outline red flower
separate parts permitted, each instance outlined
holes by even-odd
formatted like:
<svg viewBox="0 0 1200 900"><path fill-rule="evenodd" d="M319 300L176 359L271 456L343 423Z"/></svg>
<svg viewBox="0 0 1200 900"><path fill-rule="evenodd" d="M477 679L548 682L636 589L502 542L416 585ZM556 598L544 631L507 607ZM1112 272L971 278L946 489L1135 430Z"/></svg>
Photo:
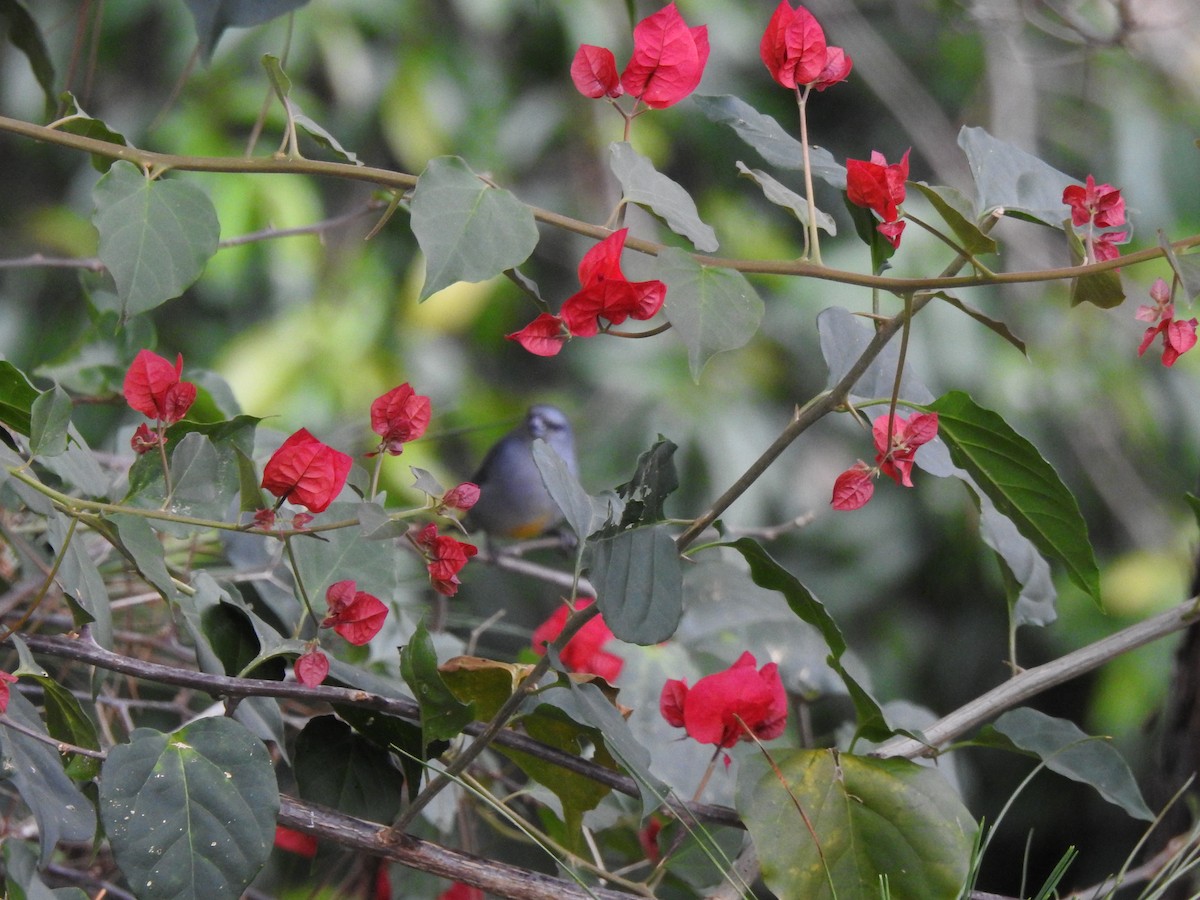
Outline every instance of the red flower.
<svg viewBox="0 0 1200 900"><path fill-rule="evenodd" d="M615 59L610 49L585 44L580 46L572 63L570 73L576 87L584 96L595 99L605 96L615 98L625 93L616 71Z"/></svg>
<svg viewBox="0 0 1200 900"><path fill-rule="evenodd" d="M581 628L560 652L560 659L573 672L594 674L612 683L618 677L623 666L622 658L603 649L615 637L601 616L596 616ZM532 633L532 647L539 656L545 654L545 645L554 640L560 635L570 612L566 605L560 605L551 616ZM591 598L577 598L574 602L574 610L583 609L595 601Z"/></svg>
<svg viewBox="0 0 1200 900"><path fill-rule="evenodd" d="M180 381L182 366L182 354L178 355L174 367L165 359L145 349L139 351L124 377L123 394L129 405L135 410L166 425L174 424L182 419L196 398L197 389L193 383Z"/></svg>
<svg viewBox="0 0 1200 900"><path fill-rule="evenodd" d="M1104 228L1122 225L1126 222L1124 202L1119 190L1108 184L1096 185L1093 177L1090 173L1086 178L1086 186L1070 185L1064 190L1062 200L1071 207L1072 221L1075 227L1090 223L1100 228Z"/></svg>
<svg viewBox="0 0 1200 900"><path fill-rule="evenodd" d="M660 701L660 711L669 724L686 729L688 735L699 742L727 748L742 740L749 740L751 735L760 740L770 740L784 733L787 715L786 695L775 663L768 663L758 670L754 656L747 651L728 670L703 677L690 690L683 680L668 680L664 686Z"/></svg>
<svg viewBox="0 0 1200 900"><path fill-rule="evenodd" d="M331 627L352 645L363 645L370 641L382 627L387 615L387 606L372 594L356 590L356 581L344 580L333 584L327 589L326 598L328 612L320 627Z"/></svg>
<svg viewBox="0 0 1200 900"><path fill-rule="evenodd" d="M536 355L547 357L557 355L566 341L570 339L571 335L564 320L559 316L543 313L519 331L506 335L507 339L516 341L528 351Z"/></svg>
<svg viewBox="0 0 1200 900"><path fill-rule="evenodd" d="M479 888L467 885L461 882L455 882L451 887L444 891L438 896L438 900L484 900L484 892Z"/></svg>
<svg viewBox="0 0 1200 900"><path fill-rule="evenodd" d="M327 656L313 645L308 651L297 658L294 665L294 670L297 681L308 687L314 687L319 685L323 682L329 671L329 662Z"/></svg>
<svg viewBox="0 0 1200 900"><path fill-rule="evenodd" d="M382 437L380 448L376 452L385 451L393 456L403 452L403 443L419 438L426 431L431 415L431 406L429 397L416 394L408 383L404 383L376 399L371 406L372 430Z"/></svg>
<svg viewBox="0 0 1200 900"><path fill-rule="evenodd" d="M846 79L852 67L852 61L840 47L828 47L823 29L812 14L802 5L793 10L788 0L781 0L770 21L760 43L760 56L774 80L783 87L791 89L812 85L819 91Z"/></svg>
<svg viewBox="0 0 1200 900"><path fill-rule="evenodd" d="M877 452L876 463L880 464L881 471L903 486L912 488L911 473L916 449L937 436L938 418L937 413L917 413L907 420L897 415L892 426L891 447L887 446L888 434L888 414L878 416L873 423L873 436Z"/></svg>
<svg viewBox="0 0 1200 900"><path fill-rule="evenodd" d="M1147 328L1137 352L1140 358L1159 333L1163 335L1163 345L1162 364L1167 367L1172 367L1179 357L1194 347L1197 342L1196 328L1199 323L1195 317L1189 320L1175 320L1168 314L1157 325Z"/></svg>
<svg viewBox="0 0 1200 900"><path fill-rule="evenodd" d="M166 441L166 437L151 430L146 423L141 423L135 431L130 440L131 447L136 454L141 455L151 451Z"/></svg>
<svg viewBox="0 0 1200 900"><path fill-rule="evenodd" d="M456 575L479 550L474 545L460 541L448 535L438 535L436 525L430 522L413 541L421 549L426 559L432 585L436 591L446 596L455 596L461 582Z"/></svg>
<svg viewBox="0 0 1200 900"><path fill-rule="evenodd" d="M1122 242L1129 236L1127 231L1109 231L1090 236L1086 239L1086 244L1090 251L1092 257L1098 262L1106 261L1117 258L1120 254L1118 242Z"/></svg>
<svg viewBox="0 0 1200 900"><path fill-rule="evenodd" d="M666 285L657 280L630 282L621 270L620 259L628 232L627 228L613 233L590 249L581 260L578 270L581 289L565 301L558 316L543 313L523 329L508 336L536 355L549 356L557 354L564 342L572 337L593 337L601 330L601 318L611 325L621 324L628 318L643 320L651 319L661 308L665 298Z"/></svg>
<svg viewBox="0 0 1200 900"><path fill-rule="evenodd" d="M9 685L17 682L19 678L7 672L0 671L0 713L6 712L10 697L10 690Z"/></svg>
<svg viewBox="0 0 1200 900"><path fill-rule="evenodd" d="M839 47L827 47L826 65L817 79L811 86L818 91L822 91L831 86L845 80L848 76L852 68L852 59Z"/></svg>
<svg viewBox="0 0 1200 900"><path fill-rule="evenodd" d="M647 820L645 825L637 831L639 844L647 860L653 864L657 864L662 855L658 842L658 837L662 827L662 821L656 813Z"/></svg>
<svg viewBox="0 0 1200 900"><path fill-rule="evenodd" d="M870 162L847 158L847 195L851 203L874 210L886 224L894 222L899 218L898 206L904 201L906 194L906 183L909 172L909 157L911 150L906 150L901 160L894 164L887 164L885 157L877 151L872 152Z"/></svg>
<svg viewBox="0 0 1200 900"><path fill-rule="evenodd" d="M842 511L850 511L858 509L865 505L873 495L874 488L873 475L877 473L863 461L859 460L855 465L838 476L834 484L831 504L834 509Z"/></svg>
<svg viewBox="0 0 1200 900"><path fill-rule="evenodd" d="M272 456L264 468L262 487L279 498L306 507L311 513L321 513L342 490L353 462L351 457L324 444L302 428L289 437Z"/></svg>
<svg viewBox="0 0 1200 900"><path fill-rule="evenodd" d="M673 2L641 21L634 28L632 57L621 76L621 86L631 95L653 108L669 107L690 95L699 83L710 51L706 26L688 27Z"/></svg>
<svg viewBox="0 0 1200 900"><path fill-rule="evenodd" d="M276 848L312 859L317 853L317 841L314 836L282 826L277 825L275 835L274 844Z"/></svg>
<svg viewBox="0 0 1200 900"><path fill-rule="evenodd" d="M906 222L902 220L897 220L899 221L880 223L876 230L890 243L893 248L898 248L902 234L906 226Z"/></svg>
<svg viewBox="0 0 1200 900"><path fill-rule="evenodd" d="M1101 232L1097 229L1112 228L1122 225L1126 222L1124 201L1119 190L1108 184L1096 185L1093 176L1088 174L1085 185L1071 185L1064 189L1062 199L1071 209L1072 223L1077 228L1086 225L1087 229L1083 236L1087 261L1100 262L1115 259L1119 256L1118 242L1123 242L1128 236L1128 231L1113 231Z"/></svg>
<svg viewBox="0 0 1200 900"><path fill-rule="evenodd" d="M890 449L888 445L888 414L878 416L873 423L873 438L877 452L875 457L876 467L870 467L861 460L835 479L831 504L835 510L846 511L859 509L872 498L874 487L872 479L882 472L905 487L912 487L911 474L916 451L922 445L935 438L937 434L938 418L936 413L918 413L907 419L895 416Z"/></svg>
<svg viewBox="0 0 1200 900"><path fill-rule="evenodd" d="M572 335L582 337L594 336L599 331L599 319L603 318L611 324L621 324L628 318L646 320L653 317L660 309L665 298L666 286L660 281L629 282L620 268L620 259L628 232L626 228L613 233L590 249L582 258L578 271L581 289L564 302L561 315Z"/></svg>
<svg viewBox="0 0 1200 900"><path fill-rule="evenodd" d="M445 492L439 505L441 510L454 509L462 511L468 511L478 502L480 494L479 486L470 482L464 482Z"/></svg>

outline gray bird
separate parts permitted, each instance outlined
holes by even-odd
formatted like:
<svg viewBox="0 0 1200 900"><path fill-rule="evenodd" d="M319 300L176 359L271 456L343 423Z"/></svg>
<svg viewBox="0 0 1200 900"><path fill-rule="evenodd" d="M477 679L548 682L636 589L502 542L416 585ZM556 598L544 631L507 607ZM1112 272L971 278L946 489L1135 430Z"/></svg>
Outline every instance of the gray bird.
<svg viewBox="0 0 1200 900"><path fill-rule="evenodd" d="M545 488L532 454L533 440L541 438L561 457L572 474L578 475L573 435L569 420L560 409L549 405L535 405L529 409L523 423L505 435L488 451L472 481L480 487L480 497L464 521L469 530L484 530L491 537L525 539L541 535L563 521L562 513Z"/></svg>

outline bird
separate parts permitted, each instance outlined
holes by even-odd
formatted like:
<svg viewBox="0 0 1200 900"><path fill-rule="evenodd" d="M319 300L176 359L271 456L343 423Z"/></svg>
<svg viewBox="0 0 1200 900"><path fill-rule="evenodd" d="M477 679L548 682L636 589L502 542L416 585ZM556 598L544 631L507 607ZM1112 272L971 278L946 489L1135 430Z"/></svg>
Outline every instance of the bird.
<svg viewBox="0 0 1200 900"><path fill-rule="evenodd" d="M469 530L482 530L491 538L528 539L544 534L562 522L563 514L546 489L533 456L533 442L540 437L559 455L572 475L578 475L572 428L566 415L554 405L539 404L530 407L522 423L497 441L487 452L472 480L480 488L480 497L465 518L464 523Z"/></svg>

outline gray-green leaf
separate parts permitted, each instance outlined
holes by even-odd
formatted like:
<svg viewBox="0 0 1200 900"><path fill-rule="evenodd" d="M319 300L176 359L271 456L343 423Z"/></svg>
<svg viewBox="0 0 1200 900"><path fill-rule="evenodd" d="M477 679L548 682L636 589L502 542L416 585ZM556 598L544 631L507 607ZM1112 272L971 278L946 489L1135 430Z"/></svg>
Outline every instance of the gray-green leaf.
<svg viewBox="0 0 1200 900"><path fill-rule="evenodd" d="M611 146L610 166L615 176L622 186L625 201L649 208L653 213L663 219L674 232L688 238L698 250L708 252L716 251L719 246L714 230L701 220L692 197L680 185L656 170L650 160L639 154L626 142L614 142Z"/></svg>
<svg viewBox="0 0 1200 900"><path fill-rule="evenodd" d="M100 791L101 818L118 863L136 894L145 900L236 900L264 864L273 844L279 796L274 770L264 746L238 723L228 717L204 718L167 735L144 727L133 731L130 742L113 748L103 766Z"/></svg>
<svg viewBox="0 0 1200 900"><path fill-rule="evenodd" d="M1049 769L1071 779L1091 786L1108 801L1123 808L1131 817L1152 822L1155 817L1147 805L1128 765L1108 739L1088 735L1070 721L1050 716L1027 707L1020 707L1006 712L995 721L992 728L1007 738L1017 747L1038 756Z"/></svg>
<svg viewBox="0 0 1200 900"><path fill-rule="evenodd" d="M751 169L739 160L736 165L740 175L758 184L767 200L792 212L802 224L808 225L810 217L808 200L796 193L768 174L759 169ZM817 225L831 235L837 235L836 222L831 216L818 209L815 212Z"/></svg>
<svg viewBox="0 0 1200 900"><path fill-rule="evenodd" d="M92 221L99 234L98 254L116 282L123 319L148 310L178 296L198 278L217 248L220 227L213 205L202 190L178 180L150 180L132 163L121 161L114 164L94 187L95 212Z"/></svg>
<svg viewBox="0 0 1200 900"><path fill-rule="evenodd" d="M620 532L613 537L597 540L594 544L593 580L597 592L597 602L606 622L618 639L642 645L650 645L662 642L674 634L682 614L682 571L674 540L663 525Z"/></svg>
<svg viewBox="0 0 1200 900"><path fill-rule="evenodd" d="M426 260L425 281L420 294L422 300L458 281L477 282L489 279L521 264L529 257L538 241L538 233L532 211L508 191L490 186L457 157L440 157L430 161L418 181L411 202L412 229Z"/></svg>
<svg viewBox="0 0 1200 900"><path fill-rule="evenodd" d="M938 433L948 447L954 463L968 472L979 487L995 505L1040 552L1061 562L1072 580L1099 604L1101 600L1099 571L1078 504L1049 463L1044 460L1032 444L1016 432L996 413L979 406L964 392L950 392L927 406L928 410L939 413Z"/></svg>
<svg viewBox="0 0 1200 900"><path fill-rule="evenodd" d="M716 353L741 348L757 332L764 313L764 304L746 278L735 270L702 265L689 254L674 248L667 248L659 254L657 275L667 286L665 312L673 327L687 348L691 376L698 382L706 364Z"/></svg>

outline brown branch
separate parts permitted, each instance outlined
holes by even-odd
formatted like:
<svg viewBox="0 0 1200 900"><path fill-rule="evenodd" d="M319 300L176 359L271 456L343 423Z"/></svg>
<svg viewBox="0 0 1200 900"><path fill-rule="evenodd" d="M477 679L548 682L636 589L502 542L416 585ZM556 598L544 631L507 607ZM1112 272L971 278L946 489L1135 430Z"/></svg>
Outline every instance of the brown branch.
<svg viewBox="0 0 1200 900"><path fill-rule="evenodd" d="M395 190L407 190L415 187L419 176L381 168L276 155L264 157L203 157L155 152L60 131L0 115L0 130L37 140L113 159L125 160L155 174L172 170L220 173L261 174L295 174L337 178L377 185ZM758 260L722 258L692 254L701 265L735 270L743 273L809 277L903 294L917 291L957 289L1000 284L1017 284L1064 280L1116 269L1164 257L1163 249L1157 246L1106 261L1082 265L1016 272L918 278L874 275L841 270L799 260ZM610 229L527 204L536 221L599 240L611 235ZM629 237L625 247L655 257L667 247L662 243ZM1200 234L1170 244L1177 253L1200 246Z"/></svg>
<svg viewBox="0 0 1200 900"><path fill-rule="evenodd" d="M368 822L282 794L279 822L288 827L419 870L476 887L495 895L516 900L626 900L635 895L594 886L584 887L569 881L438 845L406 834L397 834L386 826Z"/></svg>
<svg viewBox="0 0 1200 900"><path fill-rule="evenodd" d="M1196 622L1200 609L1195 598L1155 616L1127 627L1107 637L1039 666L1021 672L1002 684L978 697L921 731L923 741L902 737L892 738L874 750L872 756L911 758L934 755L941 746L959 737L1004 711L1052 687L1074 678L1134 649L1188 627Z"/></svg>
<svg viewBox="0 0 1200 900"><path fill-rule="evenodd" d="M216 696L232 698L262 696L349 705L376 710L417 722L421 712L415 701L403 696L385 696L363 690L322 685L311 688L292 682L215 675L127 657L101 647L85 634L73 637L26 634L21 637L34 653L86 663L104 669L159 683L191 688ZM607 786L620 793L635 797L640 796L637 784L633 778L535 740L519 732L505 729L496 736L496 743L534 756ZM689 815L714 824L740 827L740 820L733 809L716 805L679 801L672 798L666 805L676 815ZM467 734L480 735L485 729L484 723L470 723L464 730Z"/></svg>

